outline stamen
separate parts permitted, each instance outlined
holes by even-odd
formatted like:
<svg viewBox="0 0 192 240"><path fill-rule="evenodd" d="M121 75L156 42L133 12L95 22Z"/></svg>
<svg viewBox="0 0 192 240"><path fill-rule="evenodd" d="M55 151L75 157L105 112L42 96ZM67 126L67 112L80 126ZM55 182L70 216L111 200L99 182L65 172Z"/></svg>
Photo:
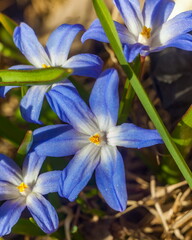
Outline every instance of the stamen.
<svg viewBox="0 0 192 240"><path fill-rule="evenodd" d="M19 190L19 192L24 192L27 187L28 189L28 185L27 185L23 182L18 186L17 187Z"/></svg>
<svg viewBox="0 0 192 240"><path fill-rule="evenodd" d="M96 134L92 136L89 138L89 141L97 145L99 145L101 141L100 139L100 135L98 134Z"/></svg>
<svg viewBox="0 0 192 240"><path fill-rule="evenodd" d="M51 66L50 65L42 64L42 68L50 68Z"/></svg>
<svg viewBox="0 0 192 240"><path fill-rule="evenodd" d="M144 26L141 33L139 33L145 37L145 38L149 39L151 36L151 28L146 28L148 27Z"/></svg>

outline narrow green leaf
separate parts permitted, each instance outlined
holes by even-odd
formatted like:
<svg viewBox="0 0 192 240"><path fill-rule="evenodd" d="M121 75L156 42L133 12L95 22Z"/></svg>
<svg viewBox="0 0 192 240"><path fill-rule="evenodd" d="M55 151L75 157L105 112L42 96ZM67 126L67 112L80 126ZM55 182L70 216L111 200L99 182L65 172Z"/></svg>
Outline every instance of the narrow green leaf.
<svg viewBox="0 0 192 240"><path fill-rule="evenodd" d="M12 36L15 28L17 25L17 23L13 20L4 14L2 13L0 13L0 22L9 34Z"/></svg>
<svg viewBox="0 0 192 240"><path fill-rule="evenodd" d="M66 78L72 73L72 69L69 69L57 67L55 68L46 68L30 70L0 70L0 86L16 86L35 85L44 85L56 83Z"/></svg>
<svg viewBox="0 0 192 240"><path fill-rule="evenodd" d="M28 130L17 152L17 153L24 156L26 155L32 143L33 139L33 135L31 130Z"/></svg>
<svg viewBox="0 0 192 240"><path fill-rule="evenodd" d="M97 14L103 27L113 49L123 69L127 75L130 82L147 113L150 118L154 124L156 128L160 134L166 146L176 163L181 172L191 188L192 188L192 174L189 168L170 135L163 123L159 115L150 100L143 87L134 72L129 65L126 60L122 50L122 46L120 45L120 41L112 19L108 9L105 4L103 0L92 0Z"/></svg>
<svg viewBox="0 0 192 240"><path fill-rule="evenodd" d="M192 147L192 104L186 113L185 113L180 122L179 122L174 130L172 135L175 142L178 145L182 148L188 147L189 149L189 151Z"/></svg>

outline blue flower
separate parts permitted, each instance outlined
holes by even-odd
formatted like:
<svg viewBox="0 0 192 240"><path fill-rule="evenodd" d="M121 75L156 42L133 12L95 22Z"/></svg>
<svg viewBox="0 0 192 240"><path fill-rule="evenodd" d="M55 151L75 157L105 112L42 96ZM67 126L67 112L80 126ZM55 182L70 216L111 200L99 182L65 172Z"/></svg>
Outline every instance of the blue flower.
<svg viewBox="0 0 192 240"><path fill-rule="evenodd" d="M120 38L121 42L124 47L124 52L128 62L132 62L139 53L142 56L146 56L150 53L160 51L168 47L174 47L190 51L192 51L192 36L188 32L192 30L192 11L187 11L179 14L173 18L169 20L168 19L174 7L175 3L171 0L145 0L144 6L142 10L141 9L139 0L114 0L114 2L124 20L125 26L117 22L114 22ZM83 42L88 39L93 39L104 42L109 42L100 23L98 19L96 19L82 37Z"/></svg>
<svg viewBox="0 0 192 240"><path fill-rule="evenodd" d="M50 36L45 47L45 48L40 44L33 30L25 23L21 23L21 25L15 29L13 39L16 45L25 56L28 60L33 66L29 65L17 65L10 68L11 69L22 69L24 70L38 68L42 68L59 66L65 68L72 68L74 75L84 76L97 78L102 70L102 66L103 62L98 56L91 54L79 54L67 59L70 49L72 43L75 37L79 32L79 31L84 30L83 26L78 24L72 25L64 24L58 27ZM34 86L30 87L26 94L21 101L20 105L21 113L24 119L30 122L41 123L38 119L39 119L40 112L43 104L44 96L48 97L50 92L57 86L63 87L63 81L59 82L59 83L51 85ZM0 96L4 97L7 92L13 87L8 86L6 87L0 87Z"/></svg>
<svg viewBox="0 0 192 240"><path fill-rule="evenodd" d="M59 194L67 198L71 201L75 200L80 191L85 187L95 170L97 186L108 204L115 210L122 211L126 208L127 196L124 167L122 157L116 146L120 146L134 148L140 148L150 146L155 144L162 143L162 139L156 130L149 130L138 127L133 124L125 123L116 127L119 106L118 89L118 75L116 69L108 69L101 74L94 86L89 101L90 109L80 97L72 84L71 84L62 89L55 87L51 94L53 107L60 118L69 124L63 124L39 128L34 131L34 142L31 150L35 150L39 155L59 157L76 154L73 158L62 172L62 176L60 180Z"/></svg>
<svg viewBox="0 0 192 240"><path fill-rule="evenodd" d="M22 171L13 160L9 158L2 154L0 154L0 200L4 201L8 200L2 204L0 208L0 236L6 235L10 233L12 228L18 221L23 210L27 207L32 216L40 228L46 233L51 233L55 231L58 227L58 217L56 212L52 205L42 196L51 192L57 192L58 188L58 181L61 175L61 171L54 171L43 173L39 176L39 172L45 158L44 157L40 157L35 153L33 152L26 157L23 166Z"/></svg>

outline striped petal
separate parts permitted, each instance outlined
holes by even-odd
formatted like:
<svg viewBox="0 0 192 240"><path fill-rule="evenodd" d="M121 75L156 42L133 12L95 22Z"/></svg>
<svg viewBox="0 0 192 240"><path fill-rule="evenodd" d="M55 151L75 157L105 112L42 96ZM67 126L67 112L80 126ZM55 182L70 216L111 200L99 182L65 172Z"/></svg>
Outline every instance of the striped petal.
<svg viewBox="0 0 192 240"><path fill-rule="evenodd" d="M118 87L119 80L117 71L114 69L109 69L105 71L104 71L97 80L92 90L89 102L92 110L98 121L98 124L101 131L105 131L109 128L115 125L117 121L119 104Z"/></svg>
<svg viewBox="0 0 192 240"><path fill-rule="evenodd" d="M163 143L162 139L157 130L153 130L145 129L138 127L133 124L123 123L125 124L119 125L121 126L116 126L110 129L107 136L108 142L109 145L116 146L121 146L129 148L141 148Z"/></svg>
<svg viewBox="0 0 192 240"><path fill-rule="evenodd" d="M91 54L80 54L76 55L67 60L62 66L65 68L72 68L73 70L73 75L83 76L97 78L101 72L102 70L103 65L103 61L98 56Z"/></svg>
<svg viewBox="0 0 192 240"><path fill-rule="evenodd" d="M143 18L141 12L140 4L138 0L128 0L130 1L124 0L114 0L114 2L116 6L120 12L124 20L129 32L134 36L137 38L142 30L143 22Z"/></svg>
<svg viewBox="0 0 192 240"><path fill-rule="evenodd" d="M37 152L33 152L29 154L28 154L25 159L23 165L22 174L23 172L24 181L26 184L33 185L36 181L38 176L43 163L45 159L45 157L40 156L35 153Z"/></svg>
<svg viewBox="0 0 192 240"><path fill-rule="evenodd" d="M46 156L59 157L73 155L84 146L86 145L88 140L88 136L80 134L80 133L73 129L70 125L66 125L62 124L62 125L47 126L37 129L33 132L33 144L31 148L31 151L36 151L38 155L42 156Z"/></svg>
<svg viewBox="0 0 192 240"><path fill-rule="evenodd" d="M41 124L42 123L39 119L40 114L43 103L44 97L46 93L50 86L48 85L42 85L40 86L33 86L29 88L26 94L22 99L20 103L20 109L22 116L25 120L29 122Z"/></svg>
<svg viewBox="0 0 192 240"><path fill-rule="evenodd" d="M38 68L42 68L42 64L51 65L48 56L43 47L39 42L32 28L27 25L28 24L22 23L21 22L20 26L16 27L14 31L13 39L15 44L32 65L33 65Z"/></svg>
<svg viewBox="0 0 192 240"><path fill-rule="evenodd" d="M60 85L56 86L49 91L46 95L48 101L51 107L61 120L68 123L72 125L74 129L82 133L88 134L92 135L97 127L94 121L95 121L94 116L87 105L82 99L75 88L70 82L66 82L64 85Z"/></svg>
<svg viewBox="0 0 192 240"><path fill-rule="evenodd" d="M68 57L69 51L71 47L71 45L74 40L74 39L79 32L79 31L84 30L84 27L83 26L79 24L72 25L66 24L64 24L60 26L54 31L53 31L49 38L47 42L46 47L47 50L51 60L52 66L62 66L67 59Z"/></svg>
<svg viewBox="0 0 192 240"><path fill-rule="evenodd" d="M127 201L127 192L126 187L125 174L123 160L121 155L118 151L116 147L108 146L106 145L101 148L101 160L99 164L96 169L96 182L99 189L102 195L110 207L118 211L124 211L126 207Z"/></svg>
<svg viewBox="0 0 192 240"><path fill-rule="evenodd" d="M95 19L97 20L94 20L90 27L82 36L81 40L83 43L87 40L89 39L93 39L102 42L104 42L108 43L109 41L103 29L99 20L100 19ZM135 43L136 40L134 36L129 32L128 31L126 27L122 24L118 23L119 22L114 21L115 26L117 30L120 40L122 44L128 43L132 44Z"/></svg>
<svg viewBox="0 0 192 240"><path fill-rule="evenodd" d="M59 222L57 214L54 208L41 194L36 193L32 193L27 197L26 202L27 208L28 208L32 216L38 225L45 233L49 234L55 231L58 227Z"/></svg>
<svg viewBox="0 0 192 240"><path fill-rule="evenodd" d="M12 199L18 198L20 195L20 194L16 186L8 182L4 181L0 181L0 201Z"/></svg>
<svg viewBox="0 0 192 240"><path fill-rule="evenodd" d="M144 21L144 25L148 27L149 28L157 28L165 22L166 22L172 11L175 5L175 3L171 0L146 0L144 6L143 11Z"/></svg>
<svg viewBox="0 0 192 240"><path fill-rule="evenodd" d="M56 192L58 191L59 181L61 175L61 171L52 171L44 173L40 174L35 185L33 189L33 192L35 192L39 193L43 195L54 192Z"/></svg>
<svg viewBox="0 0 192 240"><path fill-rule="evenodd" d="M13 160L6 156L2 154L0 154L0 180L5 181L6 181L13 184L17 186L18 185L22 182L22 177L21 170L18 166Z"/></svg>
<svg viewBox="0 0 192 240"><path fill-rule="evenodd" d="M91 143L76 153L74 157L69 163L66 168L62 172L59 184L59 188L58 192L60 196L67 198L71 201L74 201L82 189L86 186L92 175L100 159L100 148Z"/></svg>
<svg viewBox="0 0 192 240"><path fill-rule="evenodd" d="M11 200L7 201L1 205L0 210L0 237L1 237L10 233L12 228L17 222L19 219L22 212L25 208L26 207L24 198L17 198L19 199Z"/></svg>

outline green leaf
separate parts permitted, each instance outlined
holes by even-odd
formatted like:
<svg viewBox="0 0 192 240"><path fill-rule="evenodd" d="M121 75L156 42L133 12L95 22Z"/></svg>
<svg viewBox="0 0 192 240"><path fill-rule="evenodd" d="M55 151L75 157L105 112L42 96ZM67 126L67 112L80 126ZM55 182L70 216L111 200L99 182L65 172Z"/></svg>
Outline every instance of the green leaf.
<svg viewBox="0 0 192 240"><path fill-rule="evenodd" d="M92 0L96 12L104 29L106 34L115 53L119 61L129 80L128 80L131 84L147 113L150 118L161 136L166 146L176 163L181 172L191 188L192 188L192 173L189 168L180 152L175 144L172 139L172 138L163 123L158 113L154 107L144 89L136 75L130 66L127 62L123 53L122 47L116 30L112 19L108 9L105 4L103 0Z"/></svg>
<svg viewBox="0 0 192 240"><path fill-rule="evenodd" d="M12 36L15 28L16 27L18 26L16 22L4 14L2 13L0 13L0 22L9 34Z"/></svg>
<svg viewBox="0 0 192 240"><path fill-rule="evenodd" d="M177 145L178 145L182 148L183 146L184 148L187 147L189 148L189 151L192 147L192 105L191 105L187 112L184 115L181 120L177 125L173 132L172 137L173 135L173 139Z"/></svg>
<svg viewBox="0 0 192 240"><path fill-rule="evenodd" d="M16 86L35 85L44 85L56 83L66 78L71 74L73 70L68 68L52 67L54 68L46 68L30 70L0 70L0 86Z"/></svg>
<svg viewBox="0 0 192 240"><path fill-rule="evenodd" d="M32 131L28 130L17 152L17 153L24 156L26 155L31 145L33 140L33 136Z"/></svg>

